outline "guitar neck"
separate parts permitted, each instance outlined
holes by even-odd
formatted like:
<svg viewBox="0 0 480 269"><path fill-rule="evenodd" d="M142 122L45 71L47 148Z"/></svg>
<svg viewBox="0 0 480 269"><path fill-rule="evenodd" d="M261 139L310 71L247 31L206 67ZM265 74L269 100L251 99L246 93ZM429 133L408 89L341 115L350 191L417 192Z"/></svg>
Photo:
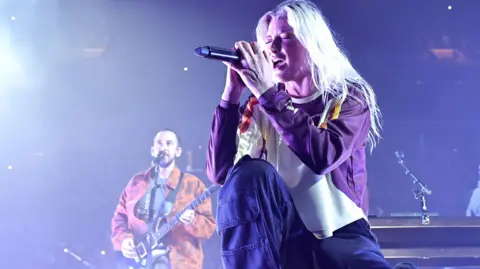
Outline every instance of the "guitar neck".
<svg viewBox="0 0 480 269"><path fill-rule="evenodd" d="M201 194L193 201L189 204L182 210L178 213L170 220L161 226L153 235L156 241L160 240L167 234L180 222L180 218L183 213L188 210L192 210L199 206L199 205L212 195L212 193L220 188L220 186L214 185L212 185Z"/></svg>

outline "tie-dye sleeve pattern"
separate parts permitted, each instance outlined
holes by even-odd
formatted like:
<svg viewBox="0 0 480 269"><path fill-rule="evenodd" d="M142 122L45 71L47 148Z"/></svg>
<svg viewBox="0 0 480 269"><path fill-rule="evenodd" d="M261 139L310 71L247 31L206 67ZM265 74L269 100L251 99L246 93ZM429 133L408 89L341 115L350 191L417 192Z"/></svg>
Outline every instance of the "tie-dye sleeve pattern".
<svg viewBox="0 0 480 269"><path fill-rule="evenodd" d="M254 115L255 107L259 104L257 99L252 96L247 101L240 109L238 105L233 105L222 100L221 104L216 108L212 125L210 137L208 145L206 171L209 180L214 183L221 184L225 181L228 171L239 159L245 155L249 155L256 159L261 156L263 145L263 138L259 124Z"/></svg>

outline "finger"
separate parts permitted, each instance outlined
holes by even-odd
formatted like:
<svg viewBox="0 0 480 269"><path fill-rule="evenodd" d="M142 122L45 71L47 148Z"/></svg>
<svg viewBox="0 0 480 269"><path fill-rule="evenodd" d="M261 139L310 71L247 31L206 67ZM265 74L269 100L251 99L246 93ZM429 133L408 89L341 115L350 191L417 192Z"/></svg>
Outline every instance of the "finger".
<svg viewBox="0 0 480 269"><path fill-rule="evenodd" d="M262 50L262 54L264 58L265 59L269 62L271 62L270 56L269 55L265 49L263 52Z"/></svg>
<svg viewBox="0 0 480 269"><path fill-rule="evenodd" d="M234 44L234 48L232 49L236 50L239 50L241 46L242 41L239 41Z"/></svg>
<svg viewBox="0 0 480 269"><path fill-rule="evenodd" d="M249 54L247 55L254 56L255 54L255 53L252 47L251 43L244 41L241 42L243 49L244 47L244 50Z"/></svg>
<svg viewBox="0 0 480 269"><path fill-rule="evenodd" d="M185 212L180 218L181 221L185 223L187 223L191 221L193 217L190 212Z"/></svg>
<svg viewBox="0 0 480 269"><path fill-rule="evenodd" d="M122 250L129 252L135 251L135 248L133 246L127 245L125 246L124 246Z"/></svg>
<svg viewBox="0 0 480 269"><path fill-rule="evenodd" d="M125 257L129 259L134 259L138 257L137 255L129 255Z"/></svg>
<svg viewBox="0 0 480 269"><path fill-rule="evenodd" d="M233 70L237 73L238 73L245 68L240 64L238 63L230 63L232 64L228 65L229 68Z"/></svg>
<svg viewBox="0 0 480 269"><path fill-rule="evenodd" d="M126 258L133 259L139 256L135 253L137 252L125 252L124 255Z"/></svg>
<svg viewBox="0 0 480 269"><path fill-rule="evenodd" d="M187 223L188 222L188 218L185 216L181 216L180 219L180 221L184 222L182 223Z"/></svg>
<svg viewBox="0 0 480 269"><path fill-rule="evenodd" d="M133 257L137 255L136 251L132 249L126 248L124 248L122 252L124 255L125 256Z"/></svg>
<svg viewBox="0 0 480 269"><path fill-rule="evenodd" d="M187 225L189 225L193 223L193 218L188 218L185 223Z"/></svg>
<svg viewBox="0 0 480 269"><path fill-rule="evenodd" d="M236 71L244 69L247 65L242 64L246 61L244 60L240 60L242 61L234 62L224 62L224 63L227 67L228 68Z"/></svg>
<svg viewBox="0 0 480 269"><path fill-rule="evenodd" d="M123 251L130 252L136 252L136 251L135 247L129 246L125 246L123 249Z"/></svg>
<svg viewBox="0 0 480 269"><path fill-rule="evenodd" d="M254 54L259 54L260 51L259 48L258 44L255 42L250 42L250 45Z"/></svg>
<svg viewBox="0 0 480 269"><path fill-rule="evenodd" d="M242 42L236 42L235 45L236 50L239 52L242 57L243 58L245 59L250 56L246 54L248 53L247 52Z"/></svg>
<svg viewBox="0 0 480 269"><path fill-rule="evenodd" d="M247 61L247 65L250 62L254 54L251 47L248 42L242 41L240 41L235 44L236 49L237 49L240 53L245 61Z"/></svg>

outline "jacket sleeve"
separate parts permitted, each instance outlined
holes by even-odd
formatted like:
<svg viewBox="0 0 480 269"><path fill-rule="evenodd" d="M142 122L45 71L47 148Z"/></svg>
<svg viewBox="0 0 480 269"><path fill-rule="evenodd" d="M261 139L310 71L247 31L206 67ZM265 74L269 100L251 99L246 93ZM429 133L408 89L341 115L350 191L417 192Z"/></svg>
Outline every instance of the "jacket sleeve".
<svg viewBox="0 0 480 269"><path fill-rule="evenodd" d="M195 209L195 222L189 228L185 229L190 235L199 239L207 239L211 237L216 227L215 220L212 213L212 207L211 198L207 198L206 200ZM206 188L204 184L198 179L197 180L198 184L195 193L195 197L197 197L204 192Z"/></svg>
<svg viewBox="0 0 480 269"><path fill-rule="evenodd" d="M259 102L276 130L289 147L302 161L306 165L314 172L318 174L326 174L336 168L350 156L355 142L360 133L364 130L368 130L365 125L370 123L369 111L368 107L360 102L360 101L350 97L343 99L338 98L330 100L331 106L327 107L328 116L322 121L320 126L315 125L309 115L301 109L291 107L291 98L285 91L278 91L276 87L273 87L259 97Z"/></svg>
<svg viewBox="0 0 480 269"><path fill-rule="evenodd" d="M121 250L121 245L124 239L128 237L133 237L132 233L128 230L128 219L126 209L126 189L122 193L113 215L111 222L111 227L112 231L111 238L114 250L119 251Z"/></svg>
<svg viewBox="0 0 480 269"><path fill-rule="evenodd" d="M210 181L217 184L223 184L226 178L229 169L245 155L249 155L253 158L257 158L261 157L264 142L259 123L254 115L255 107L259 104L257 99L252 96L241 109L238 106L230 104L222 100L219 106L216 108L210 134L207 152L206 173Z"/></svg>

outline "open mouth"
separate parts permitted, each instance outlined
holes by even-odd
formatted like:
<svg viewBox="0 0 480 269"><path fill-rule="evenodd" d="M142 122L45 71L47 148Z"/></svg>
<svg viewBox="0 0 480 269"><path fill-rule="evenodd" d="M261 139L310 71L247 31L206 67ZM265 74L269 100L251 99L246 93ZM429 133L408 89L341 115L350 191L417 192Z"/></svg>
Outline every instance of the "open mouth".
<svg viewBox="0 0 480 269"><path fill-rule="evenodd" d="M284 62L283 60L277 59L278 60L273 60L273 67L276 68L283 64Z"/></svg>

